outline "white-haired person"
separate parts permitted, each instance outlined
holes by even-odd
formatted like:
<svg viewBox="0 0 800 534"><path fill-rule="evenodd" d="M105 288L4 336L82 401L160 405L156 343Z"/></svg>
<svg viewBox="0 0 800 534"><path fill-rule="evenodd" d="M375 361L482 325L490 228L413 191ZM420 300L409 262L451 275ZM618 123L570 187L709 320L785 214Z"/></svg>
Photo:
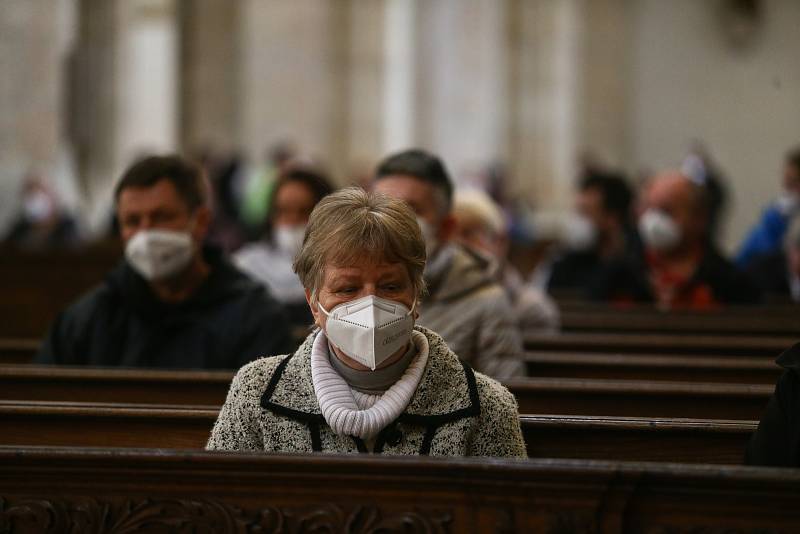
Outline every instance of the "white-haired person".
<svg viewBox="0 0 800 534"><path fill-rule="evenodd" d="M462 189L454 193L452 214L455 220L454 240L487 257L493 264L498 282L504 287L513 307L514 314L522 332L553 332L559 328L559 312L555 302L542 291L531 284L526 283L517 269L507 261L509 245L507 224L500 209L486 193L477 189Z"/></svg>
<svg viewBox="0 0 800 534"><path fill-rule="evenodd" d="M518 457L526 456L515 398L501 384L463 364L436 333L416 325L418 299L424 290L425 243L413 212L404 202L350 187L327 196L312 211L301 249L294 263L317 327L294 354L262 358L242 368L234 379L207 446L211 450L235 450L285 452L365 452L391 454Z"/></svg>

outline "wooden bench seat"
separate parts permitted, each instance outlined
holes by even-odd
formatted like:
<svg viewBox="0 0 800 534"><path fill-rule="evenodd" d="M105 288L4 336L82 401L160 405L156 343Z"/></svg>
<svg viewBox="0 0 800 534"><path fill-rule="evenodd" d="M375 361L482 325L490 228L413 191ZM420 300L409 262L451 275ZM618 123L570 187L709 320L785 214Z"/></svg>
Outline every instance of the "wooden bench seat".
<svg viewBox="0 0 800 534"><path fill-rule="evenodd" d="M174 532L456 532L460 533L507 532L577 533L794 532L800 521L800 472L762 468L568 460L522 460L314 455L229 454L166 450L0 448L0 519L10 532Z"/></svg>
<svg viewBox="0 0 800 534"><path fill-rule="evenodd" d="M738 463L742 460L745 444L757 425L751 421L710 421L686 419L660 419L591 417L543 415L520 417L530 456L537 457L587 458L648 461L652 460L697 463ZM204 447L218 414L216 407L72 403L1 401L0 406L0 445L28 446L135 447L175 449Z"/></svg>
<svg viewBox="0 0 800 534"><path fill-rule="evenodd" d="M234 371L166 370L76 367L68 366L0 365L0 400L24 400L104 403L108 402L142 404L204 405L221 406L225 399L229 386L234 375Z"/></svg>
<svg viewBox="0 0 800 534"><path fill-rule="evenodd" d="M758 420L774 387L769 384L691 383L660 381L550 378L534 377L510 381L506 384L518 400L521 414L606 415L649 417L688 417L718 419ZM195 405L222 406L234 372L226 371L171 371L30 366L0 366L0 400L24 400L150 404Z"/></svg>
<svg viewBox="0 0 800 534"><path fill-rule="evenodd" d="M107 274L122 258L121 243L117 240L110 240L74 250L28 251L2 248L3 260L0 264L0 278L4 284L3 297L0 301L0 316L3 320L0 324L0 337L21 337L42 338L50 325L60 312L86 291L102 282Z"/></svg>
<svg viewBox="0 0 800 534"><path fill-rule="evenodd" d="M545 334L526 333L524 337L525 350L534 351L565 352L587 352L621 354L684 354L761 357L774 359L782 352L800 340L800 333L796 337L780 336L703 335L659 334L577 333Z"/></svg>
<svg viewBox="0 0 800 534"><path fill-rule="evenodd" d="M7 364L27 364L33 361L35 355L39 348L40 343L38 340L27 338L0 338L0 365Z"/></svg>
<svg viewBox="0 0 800 534"><path fill-rule="evenodd" d="M772 385L758 384L690 383L657 381L595 379L529 378L509 381L505 384L518 399L520 414L609 415L644 417L679 417L744 420L759 420L774 389Z"/></svg>
<svg viewBox="0 0 800 534"><path fill-rule="evenodd" d="M629 310L600 305L589 305L585 304L578 306L560 306L561 329L566 332L603 332L626 333L683 334L700 334L713 335L728 334L758 336L800 336L800 316L796 309L778 308L765 306L751 307L744 309L725 309L701 312L676 310L662 311L649 307L635 307Z"/></svg>
<svg viewBox="0 0 800 534"><path fill-rule="evenodd" d="M659 380L687 382L713 382L774 384L783 370L771 358L755 357L739 357L687 355L631 354L608 354L587 352L577 353L541 351L530 351L525 354L525 359L528 375L532 377L544 377L604 379Z"/></svg>

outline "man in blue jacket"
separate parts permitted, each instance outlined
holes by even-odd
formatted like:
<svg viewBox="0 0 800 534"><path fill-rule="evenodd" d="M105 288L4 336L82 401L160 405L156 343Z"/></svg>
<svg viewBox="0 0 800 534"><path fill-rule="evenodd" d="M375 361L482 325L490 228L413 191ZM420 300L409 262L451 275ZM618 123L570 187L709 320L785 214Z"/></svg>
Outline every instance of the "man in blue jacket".
<svg viewBox="0 0 800 534"><path fill-rule="evenodd" d="M125 250L125 260L107 276L106 280L72 305L55 320L37 357L37 363L74 364L104 366L179 368L236 368L260 356L282 353L291 349L288 324L281 307L264 289L230 264L217 249L202 245L211 219L206 187L198 168L175 156L143 158L127 170L115 190L116 213Z"/></svg>
<svg viewBox="0 0 800 534"><path fill-rule="evenodd" d="M800 146L787 153L784 167L783 180L783 194L765 209L759 222L751 230L742 245L736 259L736 263L743 268L749 265L751 261L760 256L775 253L781 249L789 221L794 214L800 212Z"/></svg>

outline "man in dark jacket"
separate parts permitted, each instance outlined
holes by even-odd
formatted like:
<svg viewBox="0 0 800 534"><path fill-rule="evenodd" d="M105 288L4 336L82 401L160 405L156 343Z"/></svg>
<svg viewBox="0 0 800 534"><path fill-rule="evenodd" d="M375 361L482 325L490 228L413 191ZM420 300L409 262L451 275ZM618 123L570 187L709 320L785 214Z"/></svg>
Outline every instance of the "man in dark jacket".
<svg viewBox="0 0 800 534"><path fill-rule="evenodd" d="M749 465L800 467L800 344L796 344L778 357L776 363L785 369L778 381L756 432L751 438L746 451L745 463Z"/></svg>
<svg viewBox="0 0 800 534"><path fill-rule="evenodd" d="M633 244L633 235L630 227L632 192L625 178L621 175L595 170L588 170L586 175L580 182L575 203L575 214L565 243L567 250L553 265L547 289L555 294L589 297L594 282L608 264L624 256Z"/></svg>
<svg viewBox="0 0 800 534"><path fill-rule="evenodd" d="M279 354L291 349L287 320L280 305L259 285L229 264L218 250L202 245L211 219L206 189L199 170L177 156L145 158L127 170L115 191L116 210L126 259L111 272L105 281L63 312L54 323L37 357L37 363L74 364L108 366L181 368L236 368L260 356Z"/></svg>

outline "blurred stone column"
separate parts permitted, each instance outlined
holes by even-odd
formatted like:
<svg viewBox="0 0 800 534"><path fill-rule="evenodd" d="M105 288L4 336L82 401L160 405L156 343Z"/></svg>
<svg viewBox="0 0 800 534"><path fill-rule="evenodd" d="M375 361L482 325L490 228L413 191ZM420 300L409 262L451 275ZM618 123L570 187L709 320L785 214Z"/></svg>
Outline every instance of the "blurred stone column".
<svg viewBox="0 0 800 534"><path fill-rule="evenodd" d="M510 0L510 30L512 67L509 97L511 120L510 150L511 174L516 182L515 189L534 202L539 209L563 209L569 207L580 143L579 126L581 19L582 0Z"/></svg>
<svg viewBox="0 0 800 534"><path fill-rule="evenodd" d="M65 59L73 32L73 0L3 0L0 12L0 138L0 234L4 233L7 225L17 213L19 188L24 174L29 170L40 172L50 180L62 196L73 194L69 149L65 137L63 115L64 111Z"/></svg>
<svg viewBox="0 0 800 534"><path fill-rule="evenodd" d="M342 174L349 135L347 118L349 110L347 70L348 60L347 47L350 22L349 2L319 2L315 0L242 0L239 37L240 73L239 144L250 158L261 164L266 148L280 141L289 140L297 142L303 153L322 161L336 174Z"/></svg>
<svg viewBox="0 0 800 534"><path fill-rule="evenodd" d="M386 91L388 76L386 58L386 39L389 5L393 0L376 2L372 0L349 0L349 34L347 38L347 58L346 89L348 93L348 123L346 128L348 133L346 155L348 171L359 171L369 175L378 159L382 157L386 151L386 123L388 119L386 112Z"/></svg>
<svg viewBox="0 0 800 534"><path fill-rule="evenodd" d="M507 2L492 0L430 0L417 3L416 22L417 90L415 100L415 142L442 155L454 176L460 176L496 158L505 158L508 153L508 43L507 28L509 12Z"/></svg>
<svg viewBox="0 0 800 534"><path fill-rule="evenodd" d="M240 0L179 0L180 38L180 116L181 144L185 152L204 147L214 147L225 151L235 149L239 124L239 64L238 32L240 21Z"/></svg>
<svg viewBox="0 0 800 534"><path fill-rule="evenodd" d="M73 61L71 91L71 131L77 147L79 172L82 178L86 211L92 228L99 230L109 221L112 189L124 169L136 158L151 152L170 152L177 149L177 82L178 78L176 6L174 0L80 0L79 42Z"/></svg>
<svg viewBox="0 0 800 534"><path fill-rule="evenodd" d="M633 92L631 85L633 14L635 7L633 0L583 0L581 13L583 33L581 41L581 60L579 66L581 70L581 134L579 140L580 149L588 151L601 163L618 168L624 167L632 158L630 131L630 111Z"/></svg>

